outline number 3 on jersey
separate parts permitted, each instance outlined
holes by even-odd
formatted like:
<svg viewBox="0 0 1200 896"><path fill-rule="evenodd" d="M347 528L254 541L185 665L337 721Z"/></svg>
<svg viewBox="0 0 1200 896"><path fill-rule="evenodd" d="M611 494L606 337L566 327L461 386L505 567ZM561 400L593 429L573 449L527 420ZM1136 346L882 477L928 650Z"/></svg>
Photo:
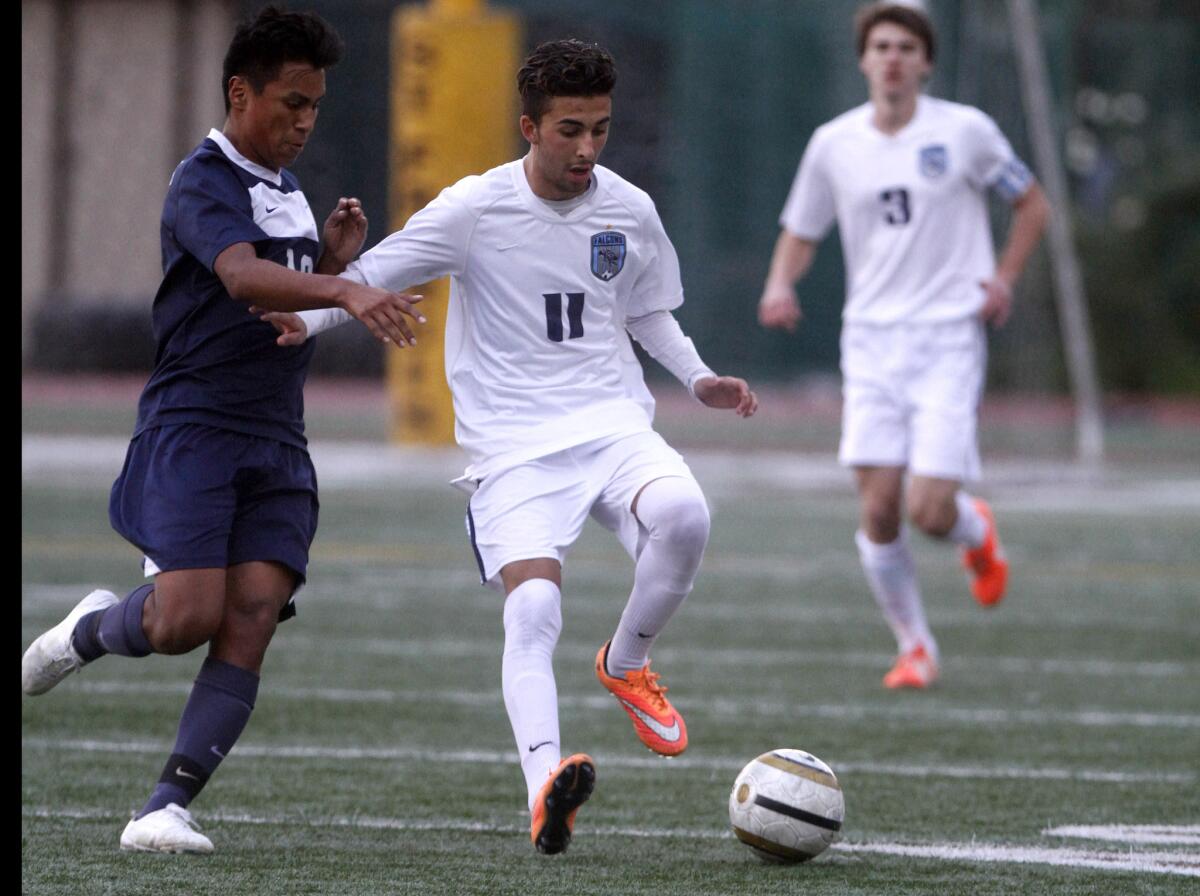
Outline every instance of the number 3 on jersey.
<svg viewBox="0 0 1200 896"><path fill-rule="evenodd" d="M909 191L905 188L899 187L885 190L880 193L880 199L884 207L884 218L887 223L893 225L906 225L911 219L911 213L909 199Z"/></svg>
<svg viewBox="0 0 1200 896"><path fill-rule="evenodd" d="M554 342L562 342L564 338L563 315L563 293L558 293L544 293L548 338ZM584 293L566 293L567 303L566 315L569 328L567 338L574 339L582 337L584 333L582 318L584 303Z"/></svg>

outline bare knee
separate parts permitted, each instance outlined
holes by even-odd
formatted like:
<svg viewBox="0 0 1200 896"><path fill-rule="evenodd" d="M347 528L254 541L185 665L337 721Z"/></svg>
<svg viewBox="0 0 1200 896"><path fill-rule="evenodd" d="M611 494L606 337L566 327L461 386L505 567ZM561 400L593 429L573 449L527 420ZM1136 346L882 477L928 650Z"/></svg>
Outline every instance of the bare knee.
<svg viewBox="0 0 1200 896"><path fill-rule="evenodd" d="M219 630L211 645L210 656L256 673L260 671L263 660L278 624L278 616L281 605L279 600L272 598L249 598L244 594L227 602Z"/></svg>
<svg viewBox="0 0 1200 896"><path fill-rule="evenodd" d="M908 508L909 518L912 524L918 529L927 535L934 537L944 537L953 527L956 517L956 510L953 500L947 501L928 498L911 501Z"/></svg>
<svg viewBox="0 0 1200 896"><path fill-rule="evenodd" d="M900 512L897 502L885 496L864 495L861 506L861 525L870 540L878 544L888 544L899 538L900 520Z"/></svg>
<svg viewBox="0 0 1200 896"><path fill-rule="evenodd" d="M175 655L189 652L213 639L219 630L221 622L221 610L220 606L202 605L183 606L173 605L168 609L160 605L151 608L151 601L147 601L147 608L143 615L143 625L146 636L157 653Z"/></svg>
<svg viewBox="0 0 1200 896"><path fill-rule="evenodd" d="M261 645L264 649L270 641L277 627L280 608L278 600L270 598L248 598L243 596L236 601L232 600L228 602L221 625L223 631L234 633L238 639L253 645Z"/></svg>

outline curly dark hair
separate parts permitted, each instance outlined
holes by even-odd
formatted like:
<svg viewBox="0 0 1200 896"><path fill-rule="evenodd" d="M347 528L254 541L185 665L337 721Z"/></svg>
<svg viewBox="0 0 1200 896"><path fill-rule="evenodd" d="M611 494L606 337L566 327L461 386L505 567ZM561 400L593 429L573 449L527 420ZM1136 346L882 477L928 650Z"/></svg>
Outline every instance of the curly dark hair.
<svg viewBox="0 0 1200 896"><path fill-rule="evenodd" d="M916 35L924 44L926 60L931 63L935 60L936 38L933 26L929 16L923 11L907 4L876 2L859 10L854 19L855 28L856 48L859 59L864 54L869 33L874 26L882 22L887 22L898 25Z"/></svg>
<svg viewBox="0 0 1200 896"><path fill-rule="evenodd" d="M522 112L538 124L552 98L561 96L572 97L608 96L616 84L615 64L611 55L598 44L590 44L573 38L542 43L530 54L517 74L517 85L522 98Z"/></svg>
<svg viewBox="0 0 1200 896"><path fill-rule="evenodd" d="M254 19L242 22L237 28L224 60L222 82L226 113L230 111L228 88L230 79L236 75L245 78L257 94L261 93L267 84L276 78L286 62L304 62L317 69L331 68L341 59L345 44L332 26L314 12L290 12L273 5L261 10Z"/></svg>

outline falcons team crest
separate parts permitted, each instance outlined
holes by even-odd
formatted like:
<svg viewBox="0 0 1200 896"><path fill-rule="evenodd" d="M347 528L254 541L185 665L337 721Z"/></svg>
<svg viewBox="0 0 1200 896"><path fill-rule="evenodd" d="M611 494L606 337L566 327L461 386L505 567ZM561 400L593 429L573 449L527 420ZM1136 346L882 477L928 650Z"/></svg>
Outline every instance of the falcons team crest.
<svg viewBox="0 0 1200 896"><path fill-rule="evenodd" d="M945 145L932 145L919 149L919 169L921 174L930 179L937 179L946 173L948 166L948 153Z"/></svg>
<svg viewBox="0 0 1200 896"><path fill-rule="evenodd" d="M612 279L622 270L626 255L626 238L623 233L616 231L605 231L592 235L591 240L591 272L600 279L607 282Z"/></svg>

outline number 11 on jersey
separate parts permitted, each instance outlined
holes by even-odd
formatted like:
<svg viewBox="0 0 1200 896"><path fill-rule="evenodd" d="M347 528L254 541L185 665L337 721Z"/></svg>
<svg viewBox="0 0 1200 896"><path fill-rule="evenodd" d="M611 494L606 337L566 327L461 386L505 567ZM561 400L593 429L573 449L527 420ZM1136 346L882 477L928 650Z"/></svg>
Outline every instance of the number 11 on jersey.
<svg viewBox="0 0 1200 896"><path fill-rule="evenodd" d="M544 293L547 324L547 335L552 342L563 342L564 336L562 313L562 293ZM583 321L584 293L566 293L567 302L568 338L575 339L584 336Z"/></svg>

